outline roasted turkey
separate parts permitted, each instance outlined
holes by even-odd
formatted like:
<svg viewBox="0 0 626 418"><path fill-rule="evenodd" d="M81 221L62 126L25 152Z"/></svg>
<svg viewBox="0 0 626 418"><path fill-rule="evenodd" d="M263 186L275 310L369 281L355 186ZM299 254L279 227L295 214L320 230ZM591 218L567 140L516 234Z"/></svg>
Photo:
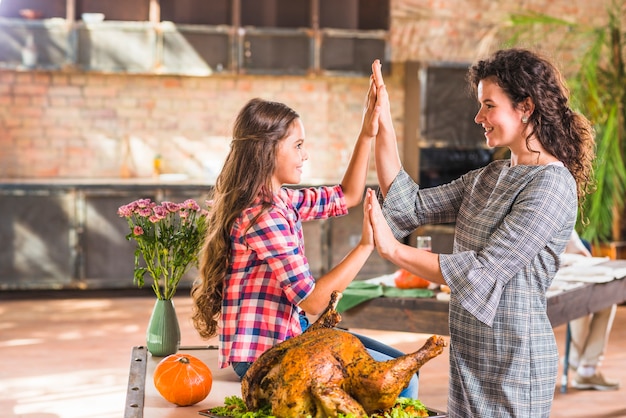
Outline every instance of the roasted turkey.
<svg viewBox="0 0 626 418"><path fill-rule="evenodd" d="M327 309L310 328L300 335L283 342L264 352L252 365L242 380L242 397L249 411L256 411L270 404L273 415L277 417L336 417L338 413L349 414L359 417L366 417L375 412L393 407L400 393L408 384L411 378L427 361L443 352L445 341L441 336L431 336L419 351L388 361L380 362L373 359L358 338L348 332L335 328L342 318L335 309L341 294L334 291Z"/></svg>

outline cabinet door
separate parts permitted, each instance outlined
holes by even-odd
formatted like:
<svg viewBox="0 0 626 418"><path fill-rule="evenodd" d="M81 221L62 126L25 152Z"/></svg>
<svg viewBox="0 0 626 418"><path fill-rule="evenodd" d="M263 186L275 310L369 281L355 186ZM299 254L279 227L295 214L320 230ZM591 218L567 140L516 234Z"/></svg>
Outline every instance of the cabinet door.
<svg viewBox="0 0 626 418"><path fill-rule="evenodd" d="M234 41L228 31L218 27L212 28L188 25L176 25L165 21L162 25L163 46L160 73L206 75L233 70L232 59L234 47Z"/></svg>
<svg viewBox="0 0 626 418"><path fill-rule="evenodd" d="M303 225L303 233L305 244L305 252L309 267L314 278L318 278L329 270L328 261L328 239L326 231L328 227L327 220L314 220L316 221L304 222Z"/></svg>
<svg viewBox="0 0 626 418"><path fill-rule="evenodd" d="M208 1L186 0L160 0L161 21L169 21L178 24L211 25L232 25L232 4L231 0L212 0Z"/></svg>
<svg viewBox="0 0 626 418"><path fill-rule="evenodd" d="M75 221L74 212L73 197L67 194L44 194L37 196L0 196L0 210L3 220L0 224L0 241L4 249L0 252L0 288L17 290L22 289L53 288L71 285L74 278L73 247L70 242L70 230Z"/></svg>
<svg viewBox="0 0 626 418"><path fill-rule="evenodd" d="M88 24L77 27L77 64L85 70L106 71L115 71L139 73L148 73L153 71L156 61L156 32L151 25L138 22L104 22L100 23Z"/></svg>
<svg viewBox="0 0 626 418"><path fill-rule="evenodd" d="M321 56L321 69L330 72L368 74L371 72L371 64L375 59L379 59L385 64L386 50L386 41L382 38L370 38L348 33L339 33L335 31L329 31L324 34L322 39ZM383 64L383 69L387 72L388 66Z"/></svg>
<svg viewBox="0 0 626 418"><path fill-rule="evenodd" d="M131 231L125 219L116 214L119 207L133 201L135 197L120 195L104 196L91 194L87 191L82 204L82 223L80 244L81 254L79 260L80 269L79 276L89 288L134 287L133 280L135 242L126 240L125 236ZM152 197L147 195L141 197Z"/></svg>
<svg viewBox="0 0 626 418"><path fill-rule="evenodd" d="M68 40L69 30L63 21L46 21L45 25L42 21L32 21L7 19L0 21L0 61L4 67L12 68L47 69L58 69L69 63L70 47Z"/></svg>
<svg viewBox="0 0 626 418"><path fill-rule="evenodd" d="M240 60L244 72L251 73L306 74L312 66L312 40L305 31L291 30L279 31L257 30L247 30L241 38Z"/></svg>

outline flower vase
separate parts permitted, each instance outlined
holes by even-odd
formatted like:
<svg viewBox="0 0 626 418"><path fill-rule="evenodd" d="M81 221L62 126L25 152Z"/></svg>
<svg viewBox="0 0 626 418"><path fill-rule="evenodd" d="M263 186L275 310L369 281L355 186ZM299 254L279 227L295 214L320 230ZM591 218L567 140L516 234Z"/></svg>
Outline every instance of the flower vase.
<svg viewBox="0 0 626 418"><path fill-rule="evenodd" d="M172 300L167 300L157 299L152 312L149 322L146 335L146 343L147 349L153 356L164 357L173 354L177 352L180 344L180 329L174 305Z"/></svg>

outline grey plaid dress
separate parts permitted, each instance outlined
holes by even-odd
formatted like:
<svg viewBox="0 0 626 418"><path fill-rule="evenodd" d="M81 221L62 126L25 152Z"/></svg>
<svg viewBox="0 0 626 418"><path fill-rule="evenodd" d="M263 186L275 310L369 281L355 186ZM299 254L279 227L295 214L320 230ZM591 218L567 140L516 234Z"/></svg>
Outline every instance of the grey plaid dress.
<svg viewBox="0 0 626 418"><path fill-rule="evenodd" d="M483 168L473 171L446 185L422 189L402 170L393 183L383 203L383 212L397 239L404 237L421 225L456 222L453 254L440 254L440 266L444 277L451 290L449 318L450 326L450 382L448 406L448 417L523 417L536 418L549 416L556 383L558 367L558 353L553 331L546 313L546 292L558 268L558 256L563 252L575 223L577 212L577 197L575 180L563 165L519 166L510 167L510 160L498 160Z"/></svg>

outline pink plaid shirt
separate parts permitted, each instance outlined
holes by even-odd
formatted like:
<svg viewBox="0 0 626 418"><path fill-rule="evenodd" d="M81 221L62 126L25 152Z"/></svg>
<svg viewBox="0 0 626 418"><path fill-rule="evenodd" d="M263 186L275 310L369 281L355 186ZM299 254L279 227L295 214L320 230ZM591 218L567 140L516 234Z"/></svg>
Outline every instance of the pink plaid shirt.
<svg viewBox="0 0 626 418"><path fill-rule="evenodd" d="M244 211L236 221L231 231L232 250L230 258L231 262L224 283L224 292L222 305L219 364L222 369L232 362L253 362L265 351L276 344L302 333L298 315L303 311L297 305L311 293L315 285L304 251L302 221L321 219L348 214L341 186L298 189L283 188L274 197L273 206L251 224L253 220L261 210L260 202Z"/></svg>

